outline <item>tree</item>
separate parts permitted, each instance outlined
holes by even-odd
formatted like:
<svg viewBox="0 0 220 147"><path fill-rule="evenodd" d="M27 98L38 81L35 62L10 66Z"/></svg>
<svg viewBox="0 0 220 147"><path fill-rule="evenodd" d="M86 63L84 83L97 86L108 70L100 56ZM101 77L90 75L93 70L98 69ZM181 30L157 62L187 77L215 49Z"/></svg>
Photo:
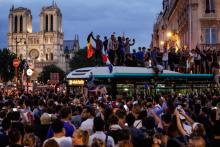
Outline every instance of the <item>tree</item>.
<svg viewBox="0 0 220 147"><path fill-rule="evenodd" d="M85 49L80 49L79 51L75 53L75 56L71 59L69 63L71 65L69 65L72 71L73 70L77 69L79 68L91 66L95 66L96 65L94 55L92 58L88 59L87 56L87 48L83 48Z"/></svg>
<svg viewBox="0 0 220 147"><path fill-rule="evenodd" d="M2 80L2 81L6 83L7 82L13 79L15 75L15 68L13 66L13 59L17 58L16 57L16 54L13 53L9 50L5 48L6 49L0 50L0 77Z"/></svg>
<svg viewBox="0 0 220 147"><path fill-rule="evenodd" d="M65 72L60 68L55 65L48 65L50 66L45 66L40 74L39 73L38 81L43 82L45 85L49 79L50 81L50 73L59 73L59 81L60 81L64 80L65 76Z"/></svg>

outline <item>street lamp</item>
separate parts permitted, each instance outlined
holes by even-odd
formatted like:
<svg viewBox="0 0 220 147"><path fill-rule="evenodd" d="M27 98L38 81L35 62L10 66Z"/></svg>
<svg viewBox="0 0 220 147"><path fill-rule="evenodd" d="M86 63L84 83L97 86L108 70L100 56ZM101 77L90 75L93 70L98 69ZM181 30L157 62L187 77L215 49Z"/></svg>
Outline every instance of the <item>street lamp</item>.
<svg viewBox="0 0 220 147"><path fill-rule="evenodd" d="M167 32L167 36L169 39L172 35L172 32Z"/></svg>
<svg viewBox="0 0 220 147"><path fill-rule="evenodd" d="M27 78L26 82L27 86L27 93L28 95L28 91L29 87L28 89L29 85L28 82L29 84L29 77L31 77L33 73L33 70L29 68L29 70L28 68L26 72Z"/></svg>
<svg viewBox="0 0 220 147"><path fill-rule="evenodd" d="M15 39L16 53L16 59L13 60L13 66L15 67L16 75L16 86L18 90L18 69L20 62L20 60L18 58L18 50L17 45L23 41L21 40L24 40L24 44L26 44L26 42L25 38L20 38L19 42L17 37L17 35Z"/></svg>
<svg viewBox="0 0 220 147"><path fill-rule="evenodd" d="M15 79L16 83L16 87L18 90L18 67L20 63L20 60L16 58L13 60L13 66L15 67L16 77L16 81Z"/></svg>
<svg viewBox="0 0 220 147"><path fill-rule="evenodd" d="M172 38L171 38L173 35L171 31L169 31L166 33L167 39L168 37L167 42L167 47L170 48L170 42Z"/></svg>

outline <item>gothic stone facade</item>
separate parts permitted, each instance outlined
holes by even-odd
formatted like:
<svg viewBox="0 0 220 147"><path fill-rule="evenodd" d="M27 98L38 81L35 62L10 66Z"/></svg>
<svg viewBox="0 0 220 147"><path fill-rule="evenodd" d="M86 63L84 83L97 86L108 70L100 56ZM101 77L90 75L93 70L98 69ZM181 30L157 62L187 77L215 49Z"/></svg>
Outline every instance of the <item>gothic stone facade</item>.
<svg viewBox="0 0 220 147"><path fill-rule="evenodd" d="M17 53L18 58L25 59L32 62L34 70L34 74L31 79L36 79L38 75L42 70L43 67L47 65L54 64L62 68L65 72L65 58L64 54L63 43L64 35L62 31L62 15L60 10L55 3L52 5L47 7L43 7L40 14L40 32L32 32L32 19L31 10L22 7L14 8L14 5L10 10L9 17L8 43L8 48L15 53Z"/></svg>

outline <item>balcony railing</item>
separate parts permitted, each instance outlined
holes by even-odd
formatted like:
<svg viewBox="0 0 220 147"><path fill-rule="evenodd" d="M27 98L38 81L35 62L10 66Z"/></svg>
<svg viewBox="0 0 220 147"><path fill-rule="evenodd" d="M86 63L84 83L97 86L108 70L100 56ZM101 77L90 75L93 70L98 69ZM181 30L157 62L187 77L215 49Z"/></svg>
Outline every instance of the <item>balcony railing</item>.
<svg viewBox="0 0 220 147"><path fill-rule="evenodd" d="M218 51L220 51L220 43L216 43L218 44L200 44L200 49L204 49L209 48L214 49Z"/></svg>
<svg viewBox="0 0 220 147"><path fill-rule="evenodd" d="M217 17L217 14L215 13L203 13L202 18L203 19L212 19Z"/></svg>

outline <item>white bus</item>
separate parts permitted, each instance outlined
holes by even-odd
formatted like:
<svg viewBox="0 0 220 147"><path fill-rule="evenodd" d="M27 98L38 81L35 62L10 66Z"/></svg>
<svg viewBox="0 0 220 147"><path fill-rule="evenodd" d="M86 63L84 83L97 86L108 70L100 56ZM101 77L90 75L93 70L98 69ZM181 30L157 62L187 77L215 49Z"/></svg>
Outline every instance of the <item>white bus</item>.
<svg viewBox="0 0 220 147"><path fill-rule="evenodd" d="M114 66L111 73L109 69L106 65L105 67L89 67L77 69L69 73L66 78L67 79L68 87L71 89L77 88L81 89L85 83L92 79L94 80L96 85L102 84L106 86L110 94L114 97L117 95L121 95L126 92L130 96L137 94L143 94L147 91L153 93L160 91L178 91L198 89L205 88L211 88L213 80L213 74L186 74L180 73L173 71L167 70L163 70L162 73L158 74L155 73L153 68L137 67L124 67Z"/></svg>

